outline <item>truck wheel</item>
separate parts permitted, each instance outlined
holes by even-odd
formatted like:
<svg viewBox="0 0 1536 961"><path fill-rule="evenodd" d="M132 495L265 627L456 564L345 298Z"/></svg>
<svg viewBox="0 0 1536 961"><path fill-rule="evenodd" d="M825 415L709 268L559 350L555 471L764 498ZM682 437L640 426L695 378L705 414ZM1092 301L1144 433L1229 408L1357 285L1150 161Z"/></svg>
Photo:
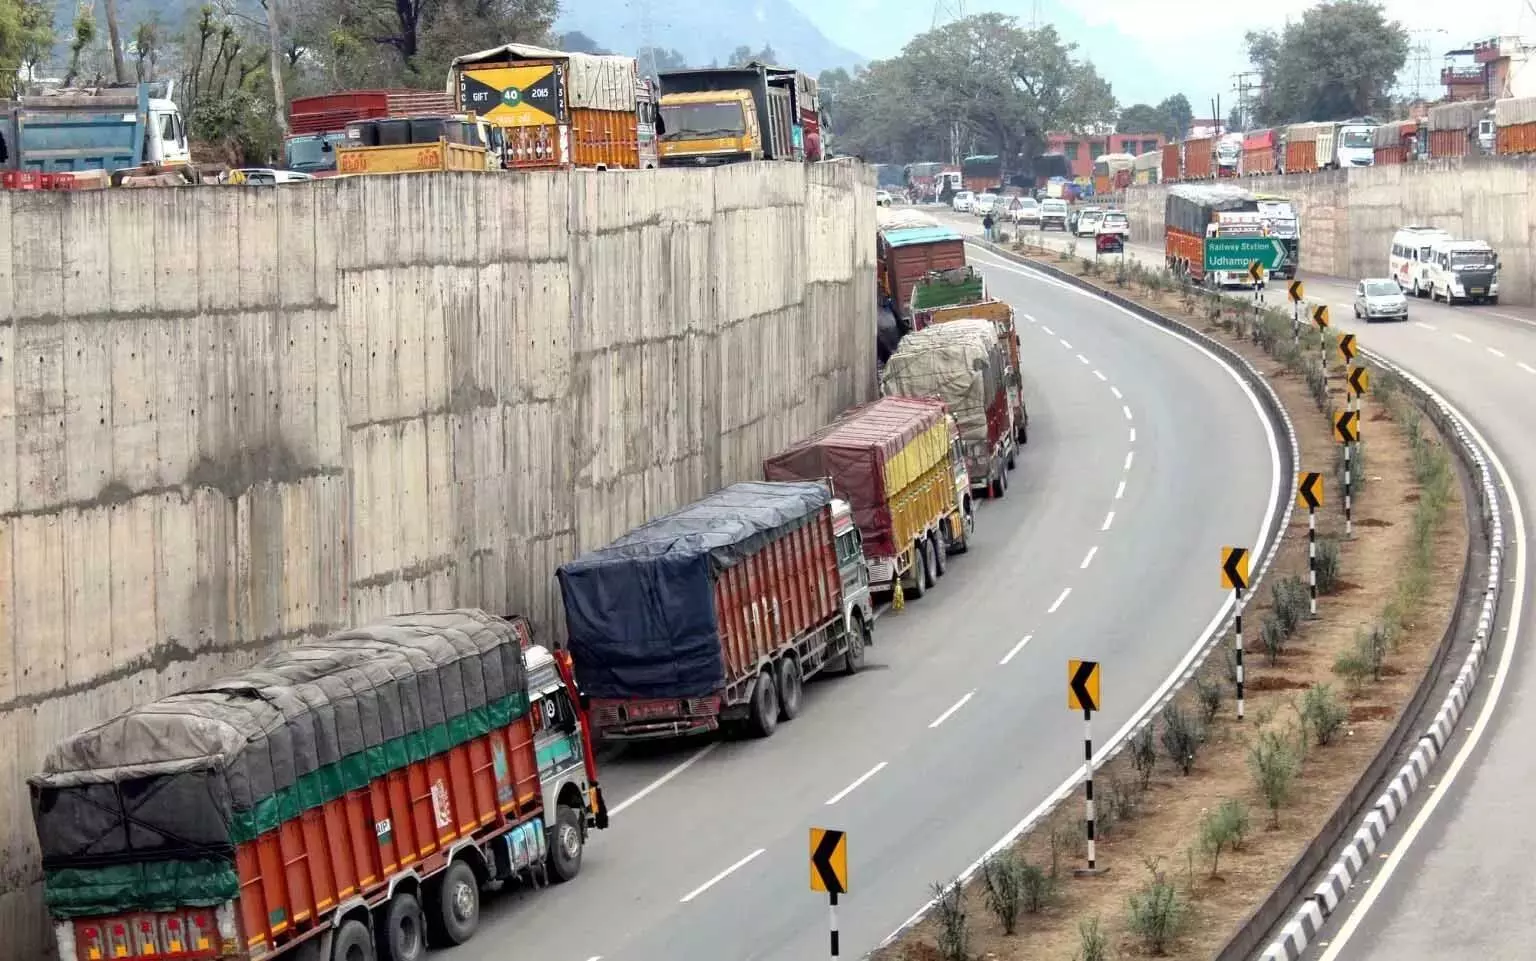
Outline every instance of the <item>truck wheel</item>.
<svg viewBox="0 0 1536 961"><path fill-rule="evenodd" d="M1017 427L1016 436L1016 440L1019 446L1027 445L1028 441L1028 430L1027 421L1022 421Z"/></svg>
<svg viewBox="0 0 1536 961"><path fill-rule="evenodd" d="M1007 470L1011 471L1017 468L1017 456L1016 447L1009 452L1006 463Z"/></svg>
<svg viewBox="0 0 1536 961"><path fill-rule="evenodd" d="M948 550L945 542L948 539L943 536L942 529L930 535L931 553L933 561L933 567L937 577L943 577L946 572Z"/></svg>
<svg viewBox="0 0 1536 961"><path fill-rule="evenodd" d="M453 861L432 886L428 901L428 920L435 945L460 945L469 940L477 931L480 915L480 898L478 881L472 869L464 861Z"/></svg>
<svg viewBox="0 0 1536 961"><path fill-rule="evenodd" d="M773 671L768 669L760 673L754 686L749 721L749 727L753 736L764 738L771 737L777 727L780 710L778 693Z"/></svg>
<svg viewBox="0 0 1536 961"><path fill-rule="evenodd" d="M803 689L803 675L797 658L792 654L780 660L776 671L780 705L780 720L787 721L792 720L801 714Z"/></svg>
<svg viewBox="0 0 1536 961"><path fill-rule="evenodd" d="M924 555L925 562L924 567L924 589L930 589L936 586L937 580L936 564L931 539L926 537L919 542L918 550Z"/></svg>
<svg viewBox="0 0 1536 961"><path fill-rule="evenodd" d="M992 498L997 499L1006 496L1007 486L1007 476L1005 471L999 473L996 479L992 482L991 489L991 494Z"/></svg>
<svg viewBox="0 0 1536 961"><path fill-rule="evenodd" d="M373 939L367 925L356 919L347 921L337 930L332 949L332 961L374 961L375 955Z"/></svg>
<svg viewBox="0 0 1536 961"><path fill-rule="evenodd" d="M583 851L583 841L580 812L568 805L561 804L557 808L556 822L551 833L548 863L552 875L557 882L569 882L577 876L581 867Z"/></svg>
<svg viewBox="0 0 1536 961"><path fill-rule="evenodd" d="M950 539L948 543L948 552L955 555L966 553L969 548L968 540L970 535L974 532L974 511L968 499L961 505L962 517L962 525L959 537Z"/></svg>
<svg viewBox="0 0 1536 961"><path fill-rule="evenodd" d="M926 553L919 542L913 546L913 563L910 571L911 587L905 591L907 599L912 600L920 599L927 591L927 572Z"/></svg>
<svg viewBox="0 0 1536 961"><path fill-rule="evenodd" d="M867 648L871 640L871 629L868 623L861 617L857 617L854 628L849 634L847 650L844 659L843 676L850 676L859 672L864 667Z"/></svg>
<svg viewBox="0 0 1536 961"><path fill-rule="evenodd" d="M424 926L424 914L420 901L412 891L401 891L394 895L383 911L377 917L377 948L380 961L418 961L426 954L426 940Z"/></svg>

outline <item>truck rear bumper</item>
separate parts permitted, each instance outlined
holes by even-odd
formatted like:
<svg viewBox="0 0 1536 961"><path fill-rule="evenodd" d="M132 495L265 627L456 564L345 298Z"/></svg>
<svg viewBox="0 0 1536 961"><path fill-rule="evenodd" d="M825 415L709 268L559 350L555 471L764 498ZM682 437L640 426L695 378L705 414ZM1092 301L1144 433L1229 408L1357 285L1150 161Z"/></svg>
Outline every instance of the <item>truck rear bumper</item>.
<svg viewBox="0 0 1536 961"><path fill-rule="evenodd" d="M602 739L616 742L666 739L708 733L718 729L722 698L718 694L704 697L665 699L591 699L588 716Z"/></svg>

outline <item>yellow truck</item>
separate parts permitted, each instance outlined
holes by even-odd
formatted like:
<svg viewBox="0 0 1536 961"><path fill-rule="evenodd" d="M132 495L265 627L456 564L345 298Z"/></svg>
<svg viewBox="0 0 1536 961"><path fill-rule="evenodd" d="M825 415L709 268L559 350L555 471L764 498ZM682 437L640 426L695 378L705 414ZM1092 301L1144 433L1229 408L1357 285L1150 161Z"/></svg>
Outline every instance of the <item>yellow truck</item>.
<svg viewBox="0 0 1536 961"><path fill-rule="evenodd" d="M484 172L488 170L487 150L483 147L441 140L430 143L416 143L388 146L350 146L336 148L338 175L369 175L437 171L475 171Z"/></svg>

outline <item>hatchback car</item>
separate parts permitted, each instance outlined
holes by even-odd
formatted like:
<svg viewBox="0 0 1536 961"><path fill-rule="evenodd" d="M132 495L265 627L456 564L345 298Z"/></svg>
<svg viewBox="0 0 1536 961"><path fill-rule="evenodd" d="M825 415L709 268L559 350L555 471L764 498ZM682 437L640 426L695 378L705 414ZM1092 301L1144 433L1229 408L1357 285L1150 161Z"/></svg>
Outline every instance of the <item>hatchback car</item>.
<svg viewBox="0 0 1536 961"><path fill-rule="evenodd" d="M1129 236L1129 224L1127 215L1120 211L1111 210L1104 213L1102 220L1098 229L1098 234L1117 234L1123 238Z"/></svg>
<svg viewBox="0 0 1536 961"><path fill-rule="evenodd" d="M954 196L952 200L952 207L954 211L962 213L968 213L972 211L975 195L970 191L959 191Z"/></svg>
<svg viewBox="0 0 1536 961"><path fill-rule="evenodd" d="M1407 299L1396 280L1391 278L1363 279L1357 286L1353 306L1355 317L1369 323L1378 320L1397 320L1406 321L1408 317Z"/></svg>

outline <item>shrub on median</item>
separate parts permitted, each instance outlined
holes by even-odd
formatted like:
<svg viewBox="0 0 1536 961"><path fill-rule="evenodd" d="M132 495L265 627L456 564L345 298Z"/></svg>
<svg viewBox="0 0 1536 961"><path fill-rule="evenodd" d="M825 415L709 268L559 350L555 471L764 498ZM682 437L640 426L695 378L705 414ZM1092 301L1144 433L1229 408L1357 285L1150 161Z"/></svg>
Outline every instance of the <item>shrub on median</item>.
<svg viewBox="0 0 1536 961"><path fill-rule="evenodd" d="M1198 751L1203 741L1203 731L1198 719L1184 711L1175 700L1163 708L1161 716L1163 724L1162 741L1165 753L1184 775L1188 776L1192 771Z"/></svg>
<svg viewBox="0 0 1536 961"><path fill-rule="evenodd" d="M1211 864L1211 878L1218 876L1219 858L1222 852L1240 848L1250 829L1250 817L1246 805L1235 799L1227 799L1216 809L1205 813L1200 826L1200 845Z"/></svg>
<svg viewBox="0 0 1536 961"><path fill-rule="evenodd" d="M1340 702L1329 684L1314 684L1304 692L1299 710L1306 729L1318 746L1325 746L1332 742L1347 720L1349 711Z"/></svg>
<svg viewBox="0 0 1536 961"><path fill-rule="evenodd" d="M1175 886L1158 867L1156 861L1147 864L1152 877L1140 890L1129 897L1128 925L1142 942L1143 949L1156 956L1164 956L1181 931L1188 917L1188 903Z"/></svg>
<svg viewBox="0 0 1536 961"><path fill-rule="evenodd" d="M947 883L935 883L932 888L935 899L934 916L937 922L936 946L944 961L967 961L969 954L969 928L962 887L957 878Z"/></svg>
<svg viewBox="0 0 1536 961"><path fill-rule="evenodd" d="M1079 921L1080 948L1074 961L1108 961L1109 944L1108 937L1103 931L1098 916Z"/></svg>
<svg viewBox="0 0 1536 961"><path fill-rule="evenodd" d="M1332 593L1338 588L1341 556L1339 540L1333 537L1319 537L1317 541L1316 563L1317 585L1319 594L1327 595Z"/></svg>
<svg viewBox="0 0 1536 961"><path fill-rule="evenodd" d="M1248 761L1255 784L1271 813L1271 828L1279 828L1279 810L1288 803L1293 793L1296 779L1300 772L1300 751L1286 735L1271 729L1260 731L1249 750Z"/></svg>

